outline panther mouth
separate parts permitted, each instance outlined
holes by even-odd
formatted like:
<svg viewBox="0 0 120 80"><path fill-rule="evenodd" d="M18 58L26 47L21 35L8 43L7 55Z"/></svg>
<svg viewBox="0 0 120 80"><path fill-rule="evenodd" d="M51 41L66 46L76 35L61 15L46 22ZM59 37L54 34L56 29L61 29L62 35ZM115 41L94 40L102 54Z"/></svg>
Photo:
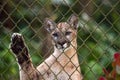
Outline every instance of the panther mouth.
<svg viewBox="0 0 120 80"><path fill-rule="evenodd" d="M70 44L68 43L66 43L62 45L58 44L55 45L57 49L64 51L65 50L70 47Z"/></svg>

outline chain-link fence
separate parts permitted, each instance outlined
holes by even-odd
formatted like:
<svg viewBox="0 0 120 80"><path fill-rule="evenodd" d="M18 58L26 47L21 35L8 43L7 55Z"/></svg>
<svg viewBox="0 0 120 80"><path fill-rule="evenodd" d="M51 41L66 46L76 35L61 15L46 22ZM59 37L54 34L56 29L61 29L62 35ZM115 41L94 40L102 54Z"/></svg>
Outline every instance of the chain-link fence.
<svg viewBox="0 0 120 80"><path fill-rule="evenodd" d="M39 65L41 62L53 52L53 48L51 45L50 39L47 32L44 30L43 26L43 22L46 17L53 19L54 21L58 23L62 21L66 21L71 14L76 13L79 18L79 19L78 40L77 38L78 47L77 51L81 69L84 80L98 80L100 76L104 76L105 74L103 70L104 69L108 69L111 71L113 68L112 64L113 60L113 56L115 52L119 52L120 46L120 0L1 0L0 3L0 80L9 80L7 79L15 80L19 80L19 71L16 59L15 58L12 54L9 48L11 34L15 32L21 33L24 36L26 44L28 45L30 54L32 59L35 66Z"/></svg>

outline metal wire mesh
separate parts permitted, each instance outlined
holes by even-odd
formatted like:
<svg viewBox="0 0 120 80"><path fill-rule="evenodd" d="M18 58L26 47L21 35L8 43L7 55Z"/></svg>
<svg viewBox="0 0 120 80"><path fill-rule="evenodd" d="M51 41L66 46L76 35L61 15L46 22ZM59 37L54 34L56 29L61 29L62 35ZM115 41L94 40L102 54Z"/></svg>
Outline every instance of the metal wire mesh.
<svg viewBox="0 0 120 80"><path fill-rule="evenodd" d="M103 68L107 68L112 69L111 64L113 60L113 56L115 52L119 52L120 46L120 22L120 0L85 0L87 1L81 0L1 0L0 3L0 65L1 63L0 70L0 80L6 80L10 79L17 80L19 79L19 71L17 66L17 62L15 58L11 53L9 46L11 34L15 32L21 33L24 36L26 44L28 45L31 57L35 66L39 65L41 62L53 52L53 48L49 39L48 34L44 29L43 26L43 22L46 17L48 17L54 20L58 23L62 21L66 21L70 15L74 13L78 15L79 19L78 39L77 40L78 44L78 48L77 51L79 59L80 65L84 79L85 80L96 80L102 75L104 75ZM47 44L48 46L45 45Z"/></svg>

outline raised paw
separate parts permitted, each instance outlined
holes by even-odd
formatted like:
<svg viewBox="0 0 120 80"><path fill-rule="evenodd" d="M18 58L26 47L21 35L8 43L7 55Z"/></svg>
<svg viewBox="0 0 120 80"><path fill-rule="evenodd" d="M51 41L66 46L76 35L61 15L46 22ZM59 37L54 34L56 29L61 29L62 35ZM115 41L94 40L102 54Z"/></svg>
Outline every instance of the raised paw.
<svg viewBox="0 0 120 80"><path fill-rule="evenodd" d="M12 51L17 57L19 64L21 64L25 62L30 62L29 53L28 55L28 50L24 42L24 40L21 34L17 33L13 33L12 38L11 36L11 41L10 48Z"/></svg>
<svg viewBox="0 0 120 80"><path fill-rule="evenodd" d="M10 47L12 51L15 55L18 55L23 49L24 47L25 49L25 46L23 38L21 34L17 33L13 33L12 37L11 38L11 42Z"/></svg>

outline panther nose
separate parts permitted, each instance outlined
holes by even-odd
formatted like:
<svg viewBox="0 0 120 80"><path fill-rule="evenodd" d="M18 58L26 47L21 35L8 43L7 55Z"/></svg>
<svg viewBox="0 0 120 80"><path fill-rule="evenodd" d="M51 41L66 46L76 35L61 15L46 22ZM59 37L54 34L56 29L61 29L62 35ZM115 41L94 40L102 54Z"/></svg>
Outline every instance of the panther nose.
<svg viewBox="0 0 120 80"><path fill-rule="evenodd" d="M57 43L60 45L62 46L68 41L62 41Z"/></svg>

